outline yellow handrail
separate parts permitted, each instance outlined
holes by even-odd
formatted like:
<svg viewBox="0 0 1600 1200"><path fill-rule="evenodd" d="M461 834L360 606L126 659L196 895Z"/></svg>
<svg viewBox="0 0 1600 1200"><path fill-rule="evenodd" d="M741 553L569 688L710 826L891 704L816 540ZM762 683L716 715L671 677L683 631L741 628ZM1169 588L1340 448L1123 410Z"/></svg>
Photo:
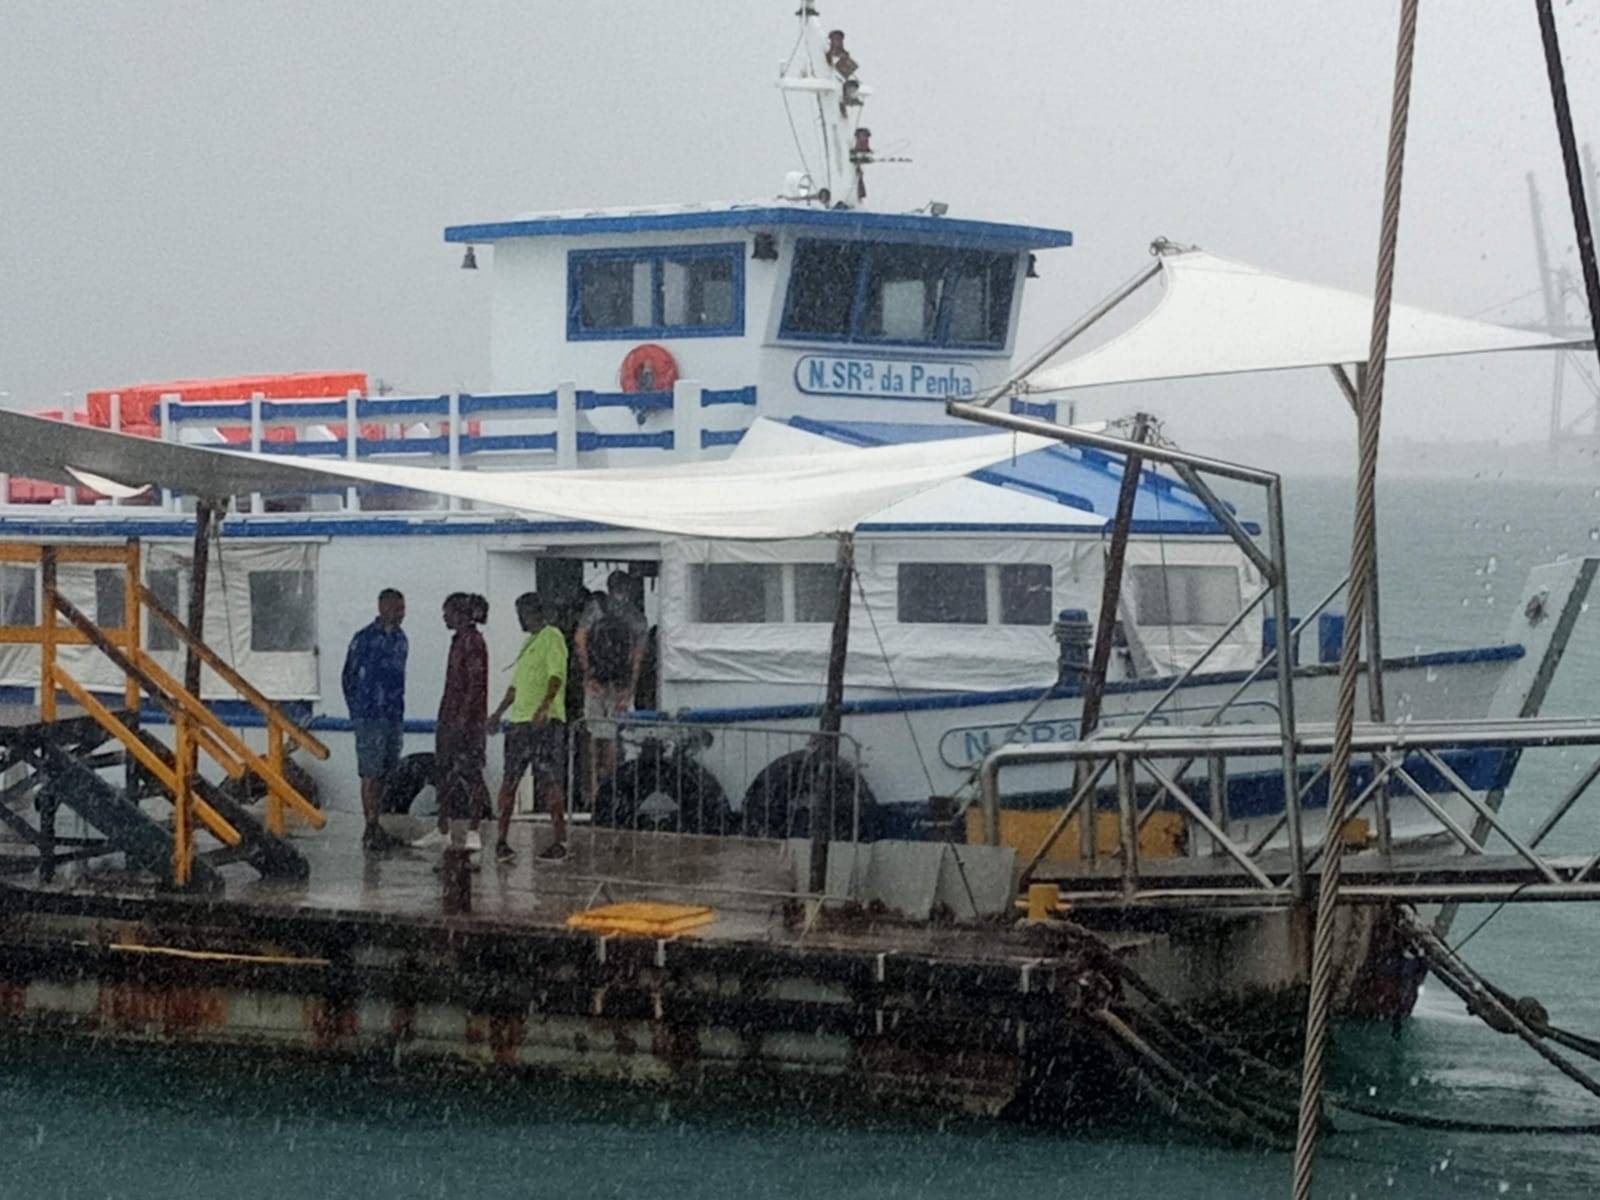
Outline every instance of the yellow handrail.
<svg viewBox="0 0 1600 1200"><path fill-rule="evenodd" d="M202 640L196 637L184 622L172 613L146 585L140 584L137 589L142 603L208 666L267 718L269 725L277 725L298 745L321 760L326 760L331 752L326 745L283 713L280 707L262 693Z"/></svg>

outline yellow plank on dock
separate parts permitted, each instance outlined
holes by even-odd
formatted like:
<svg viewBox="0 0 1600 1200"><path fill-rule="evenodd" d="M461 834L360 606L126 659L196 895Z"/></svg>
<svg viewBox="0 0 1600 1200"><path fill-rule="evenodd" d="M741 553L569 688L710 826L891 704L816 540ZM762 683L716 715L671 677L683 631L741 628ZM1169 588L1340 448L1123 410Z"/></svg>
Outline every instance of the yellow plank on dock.
<svg viewBox="0 0 1600 1200"><path fill-rule="evenodd" d="M651 901L633 901L610 904L574 913L567 918L568 926L605 934L626 934L646 936L669 936L708 924L716 918L715 910L707 906Z"/></svg>

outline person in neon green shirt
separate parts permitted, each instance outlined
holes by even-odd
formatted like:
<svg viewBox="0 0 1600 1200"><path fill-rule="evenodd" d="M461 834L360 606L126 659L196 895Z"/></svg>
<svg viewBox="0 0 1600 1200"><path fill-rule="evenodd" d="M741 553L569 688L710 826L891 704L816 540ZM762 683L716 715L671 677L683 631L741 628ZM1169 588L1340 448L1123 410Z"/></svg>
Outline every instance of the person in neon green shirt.
<svg viewBox="0 0 1600 1200"><path fill-rule="evenodd" d="M566 768L565 691L568 653L565 637L550 621L549 606L537 593L524 593L514 602L520 625L528 635L515 661L511 686L489 720L490 732L497 731L505 717L504 771L498 797L498 835L496 859L508 863L516 857L507 840L516 790L525 771L532 770L536 799L542 799L550 816L555 842L538 856L544 862L563 862L567 857L564 787Z"/></svg>

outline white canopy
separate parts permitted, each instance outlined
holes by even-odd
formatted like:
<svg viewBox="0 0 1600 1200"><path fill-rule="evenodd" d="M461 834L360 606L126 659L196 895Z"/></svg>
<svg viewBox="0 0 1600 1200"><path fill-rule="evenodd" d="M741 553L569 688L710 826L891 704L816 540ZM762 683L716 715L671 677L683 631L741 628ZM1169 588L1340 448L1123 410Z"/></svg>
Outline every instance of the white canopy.
<svg viewBox="0 0 1600 1200"><path fill-rule="evenodd" d="M1042 367L1024 380L1027 390L1041 392L1151 380L1360 363L1368 357L1373 305L1371 296L1292 279L1197 249L1162 255L1164 293L1156 308L1126 332L1076 358ZM1388 358L1394 360L1521 349L1582 347L1590 344L1542 331L1516 329L1395 304L1392 309Z"/></svg>
<svg viewBox="0 0 1600 1200"><path fill-rule="evenodd" d="M491 472L249 454L162 442L0 410L0 472L71 483L82 472L128 486L158 484L213 499L249 492L302 492L313 487L361 482L397 486L534 514L597 522L625 528L694 536L759 540L797 538L849 530L888 507L947 481L1054 443L1040 436L1006 433L882 447L846 448L777 457L738 458L715 462L683 462L659 467Z"/></svg>

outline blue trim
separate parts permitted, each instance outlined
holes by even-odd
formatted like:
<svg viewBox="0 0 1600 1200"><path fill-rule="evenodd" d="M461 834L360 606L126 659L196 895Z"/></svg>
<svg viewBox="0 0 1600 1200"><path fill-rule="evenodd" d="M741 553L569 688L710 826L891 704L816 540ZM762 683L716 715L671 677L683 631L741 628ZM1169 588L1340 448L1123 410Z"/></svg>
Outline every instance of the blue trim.
<svg viewBox="0 0 1600 1200"><path fill-rule="evenodd" d="M707 448L728 445L737 445L743 438L748 430L742 429L719 431L702 430L701 435L701 448Z"/></svg>
<svg viewBox="0 0 1600 1200"><path fill-rule="evenodd" d="M455 243L489 243L507 238L584 235L721 228L750 230L766 227L801 227L849 238L874 238L886 233L915 234L939 244L1004 247L1019 250L1055 248L1073 245L1073 234L1067 230L925 215L763 206L702 212L645 213L583 216L557 216L446 227L443 240Z"/></svg>
<svg viewBox="0 0 1600 1200"><path fill-rule="evenodd" d="M215 422L219 421L242 422L248 423L251 418L251 405L249 401L236 402L184 402L167 404L169 423L176 424L198 421Z"/></svg>
<svg viewBox="0 0 1600 1200"><path fill-rule="evenodd" d="M345 457L347 450L346 442L342 440L280 442L263 440L258 451L264 454L315 457ZM225 449L249 453L249 445L228 445Z"/></svg>
<svg viewBox="0 0 1600 1200"><path fill-rule="evenodd" d="M554 451L557 445L557 435L553 433L537 434L491 435L474 435L462 434L459 439L459 450L464 455L482 452L517 451L521 450Z"/></svg>
<svg viewBox="0 0 1600 1200"><path fill-rule="evenodd" d="M725 243L643 247L623 247L587 250L569 250L567 258L567 341L605 340L666 339L697 337L736 337L745 334L744 242ZM651 262L651 324L642 326L589 329L582 326L579 284L579 269L586 263L599 261ZM666 325L664 311L663 264L667 261L681 261L687 259L724 259L730 264L734 314L732 320L720 325Z"/></svg>
<svg viewBox="0 0 1600 1200"><path fill-rule="evenodd" d="M359 397L356 404L356 415L358 420L371 419L385 420L398 416L418 416L422 415L449 416L449 394L434 396L398 397Z"/></svg>
<svg viewBox="0 0 1600 1200"><path fill-rule="evenodd" d="M483 413L522 412L538 410L543 411L554 411L557 405L557 397L554 391L537 393L477 395L462 393L459 398L458 411L462 417Z"/></svg>
<svg viewBox="0 0 1600 1200"><path fill-rule="evenodd" d="M757 405L757 389L755 384L740 388L715 390L711 389L702 389L701 402L702 407L708 407L731 404L753 406Z"/></svg>
<svg viewBox="0 0 1600 1200"><path fill-rule="evenodd" d="M402 510L380 516L337 513L253 516L241 515L227 517L223 533L226 538L273 538L360 536L447 536L460 535L589 533L616 529L601 522L569 520L529 520L513 518L452 519L426 511ZM191 539L193 532L193 517L169 517L144 520L90 518L46 521L0 517L0 535L36 538L124 538L132 535L145 538Z"/></svg>
<svg viewBox="0 0 1600 1200"><path fill-rule="evenodd" d="M669 390L626 392L602 392L579 390L576 394L576 405L579 410L592 410L606 408L625 408L636 411L671 411L674 406L674 393Z"/></svg>
<svg viewBox="0 0 1600 1200"><path fill-rule="evenodd" d="M651 448L669 450L674 448L675 440L673 431L654 433L628 433L616 434L579 431L577 435L577 450L583 452L611 448Z"/></svg>
<svg viewBox="0 0 1600 1200"><path fill-rule="evenodd" d="M431 437L386 438L380 439L357 439L357 456L361 458L383 455L420 454L447 455L449 451L449 438L445 436Z"/></svg>
<svg viewBox="0 0 1600 1200"><path fill-rule="evenodd" d="M841 708L845 714L892 713L980 707L997 704L1078 697L1082 690L1075 684L1051 688L1046 695L1040 688L1021 688L892 699L846 700ZM813 717L821 714L819 702L777 705L690 709L659 715L661 719L691 722L730 722ZM1514 644L1443 651L1385 659L1385 670L1394 670L1518 660L1527 654L1523 646ZM1107 694L1166 690L1175 676L1109 682L1104 686ZM1246 670L1195 674L1179 689L1243 682L1251 673ZM1338 664L1313 664L1295 668L1296 679L1336 673ZM1269 668L1259 678L1270 679L1275 676Z"/></svg>
<svg viewBox="0 0 1600 1200"><path fill-rule="evenodd" d="M312 420L333 421L344 421L347 416L347 402L343 398L335 400L322 400L262 401L261 414L264 422Z"/></svg>

